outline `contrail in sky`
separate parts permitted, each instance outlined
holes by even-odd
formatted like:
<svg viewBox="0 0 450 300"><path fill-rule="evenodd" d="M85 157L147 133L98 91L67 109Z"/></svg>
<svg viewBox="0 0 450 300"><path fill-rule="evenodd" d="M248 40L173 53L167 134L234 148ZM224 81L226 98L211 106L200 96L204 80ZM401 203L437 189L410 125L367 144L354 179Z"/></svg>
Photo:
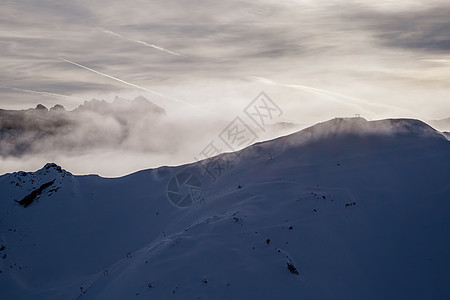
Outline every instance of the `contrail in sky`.
<svg viewBox="0 0 450 300"><path fill-rule="evenodd" d="M11 89L22 92L28 93L35 94L52 97L63 98L69 99L71 100L75 100L79 101L79 100L83 101L83 99L71 96L69 96L61 94L46 92L30 90L12 87L11 88Z"/></svg>
<svg viewBox="0 0 450 300"><path fill-rule="evenodd" d="M441 63L446 64L450 64L450 59L423 59L422 61L428 62Z"/></svg>
<svg viewBox="0 0 450 300"><path fill-rule="evenodd" d="M186 58L186 56L176 52L171 51L162 47L158 46L154 44L148 43L144 41L136 40L128 38L118 33L99 27L99 29L105 33L118 37L125 40L143 45L160 51L165 52L172 55Z"/></svg>
<svg viewBox="0 0 450 300"><path fill-rule="evenodd" d="M58 59L87 70L100 75L114 80L119 82L133 87L144 91L149 92L160 97L191 106L197 110L203 111L203 110L194 105L190 103L173 97L167 96L153 90L134 84L115 77L109 75L95 70L85 66L58 56Z"/></svg>
<svg viewBox="0 0 450 300"><path fill-rule="evenodd" d="M363 104L368 106L399 110L405 112L412 113L404 109L386 104L380 103L375 103L341 94L339 93L317 88L312 87L303 85L290 84L286 84L278 83L268 79L260 77L252 77L252 79L256 80L262 83L279 86L301 90L310 92L315 94L324 95L329 97L333 99L334 101L353 106L357 107L359 109L367 111L367 109L365 109L360 105Z"/></svg>

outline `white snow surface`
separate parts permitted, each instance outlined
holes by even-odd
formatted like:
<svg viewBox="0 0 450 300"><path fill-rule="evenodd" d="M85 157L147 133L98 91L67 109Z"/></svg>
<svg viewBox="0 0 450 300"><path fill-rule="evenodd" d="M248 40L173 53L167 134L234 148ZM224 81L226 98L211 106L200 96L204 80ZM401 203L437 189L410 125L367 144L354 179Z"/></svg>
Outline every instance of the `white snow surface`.
<svg viewBox="0 0 450 300"><path fill-rule="evenodd" d="M360 118L330 120L285 137L253 145L237 153L222 154L220 158L230 160L232 165L214 180L204 172L205 161L187 165L144 170L119 178L102 178L96 175L75 176L51 163L33 173L15 172L0 177L0 299L338 299L450 299L450 141L425 123L407 119L368 121ZM186 209L172 205L167 196L168 183L173 176L181 173L193 174L201 180L203 200ZM23 207L17 202L44 184L56 180L41 192L29 206ZM294 266L298 275L288 270L288 264Z"/></svg>

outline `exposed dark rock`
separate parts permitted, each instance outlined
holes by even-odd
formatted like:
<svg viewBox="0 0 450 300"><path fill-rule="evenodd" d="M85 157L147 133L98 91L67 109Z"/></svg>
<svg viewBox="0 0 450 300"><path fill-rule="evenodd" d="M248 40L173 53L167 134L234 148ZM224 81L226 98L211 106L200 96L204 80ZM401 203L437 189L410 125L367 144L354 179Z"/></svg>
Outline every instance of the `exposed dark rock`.
<svg viewBox="0 0 450 300"><path fill-rule="evenodd" d="M14 200L24 207L26 207L33 203L37 196L39 196L42 192L44 190L50 186L56 181L54 179L53 181L45 183L42 185L37 189L33 191L22 199L21 201Z"/></svg>
<svg viewBox="0 0 450 300"><path fill-rule="evenodd" d="M293 264L289 262L287 262L287 267L290 272L296 275L299 275L299 273Z"/></svg>

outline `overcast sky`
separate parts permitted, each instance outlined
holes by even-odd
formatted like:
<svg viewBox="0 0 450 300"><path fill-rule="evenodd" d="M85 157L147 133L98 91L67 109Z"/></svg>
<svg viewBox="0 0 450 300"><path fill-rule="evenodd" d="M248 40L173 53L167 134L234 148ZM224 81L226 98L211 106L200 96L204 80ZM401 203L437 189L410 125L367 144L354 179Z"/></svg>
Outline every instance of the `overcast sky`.
<svg viewBox="0 0 450 300"><path fill-rule="evenodd" d="M351 116L358 113L367 118L406 117L437 119L450 116L450 5L442 1L356 1L293 0L289 1L181 0L150 1L146 0L121 1L27 0L2 1L0 13L0 96L2 108L28 108L40 103L49 106L59 103L70 109L92 98L112 100L115 95L131 97L142 94L169 111L181 108L196 114L195 106L214 116L236 113L244 108L260 91L264 91L284 109L283 121L310 123L336 116Z"/></svg>

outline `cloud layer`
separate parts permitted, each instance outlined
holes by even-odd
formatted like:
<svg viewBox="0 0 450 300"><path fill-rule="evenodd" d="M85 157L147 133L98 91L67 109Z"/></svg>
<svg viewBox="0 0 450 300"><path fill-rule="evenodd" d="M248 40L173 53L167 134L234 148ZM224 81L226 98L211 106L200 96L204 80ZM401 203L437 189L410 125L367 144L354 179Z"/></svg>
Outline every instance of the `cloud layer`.
<svg viewBox="0 0 450 300"><path fill-rule="evenodd" d="M262 77L294 84L302 84L352 95L356 98L367 95L368 101L398 104L406 108L405 98L416 95L412 101L423 104L423 96L433 86L433 98L435 109L427 109L426 114L436 118L441 117L443 99L448 93L449 64L441 63L448 58L450 23L448 17L450 6L440 1L346 1L339 4L329 1L294 1L283 3L272 1L227 1L203 0L192 3L180 0L153 2L135 0L130 2L106 1L88 2L19 0L3 5L1 14L0 51L4 62L0 75L2 82L0 92L3 106L18 108L42 102L49 105L56 100L46 98L44 94L23 94L21 90L58 94L82 99L136 92L136 88L87 71L61 61L58 56L138 86L174 96L185 95L187 102L201 104L208 101L208 96L199 85L204 81L219 94L230 88L239 88L243 99L251 91L256 92L266 87L247 80L252 76ZM283 88L275 90L277 98L289 101L289 91ZM66 106L74 107L81 103L65 98ZM296 94L298 99L315 98L310 94ZM245 84L233 86L234 81L239 81ZM191 88L186 96L186 86ZM378 110L372 113L377 118Z"/></svg>

